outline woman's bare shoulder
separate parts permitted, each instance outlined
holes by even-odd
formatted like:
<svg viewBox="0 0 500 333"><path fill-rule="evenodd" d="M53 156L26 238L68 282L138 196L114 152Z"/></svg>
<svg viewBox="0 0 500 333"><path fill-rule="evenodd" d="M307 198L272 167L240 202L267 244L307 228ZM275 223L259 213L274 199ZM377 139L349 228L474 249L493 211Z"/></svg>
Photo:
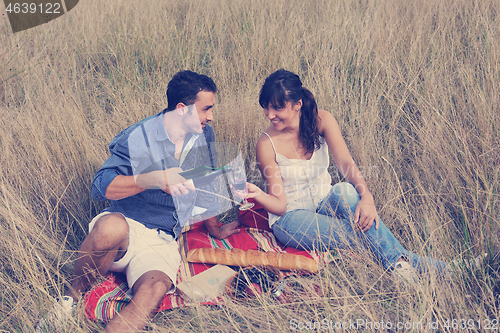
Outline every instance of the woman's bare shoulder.
<svg viewBox="0 0 500 333"><path fill-rule="evenodd" d="M269 134L268 130L265 130L260 136L257 141L256 148L259 149L270 147L272 147L271 144L271 139L268 137L273 135Z"/></svg>
<svg viewBox="0 0 500 333"><path fill-rule="evenodd" d="M329 112L325 110L318 110L318 116L320 119L321 120L335 120L334 116Z"/></svg>
<svg viewBox="0 0 500 333"><path fill-rule="evenodd" d="M333 127L331 126L337 127L338 125L337 121L331 113L325 110L318 110L318 127L320 134L323 134L326 129L330 129Z"/></svg>

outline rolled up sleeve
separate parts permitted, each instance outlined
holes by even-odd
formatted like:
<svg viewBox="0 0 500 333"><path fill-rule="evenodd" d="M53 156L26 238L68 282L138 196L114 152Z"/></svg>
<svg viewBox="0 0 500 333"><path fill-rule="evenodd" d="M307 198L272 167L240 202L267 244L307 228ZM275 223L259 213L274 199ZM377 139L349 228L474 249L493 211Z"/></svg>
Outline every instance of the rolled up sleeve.
<svg viewBox="0 0 500 333"><path fill-rule="evenodd" d="M100 201L107 200L105 196L107 188L112 181L113 181L115 177L119 175L115 170L109 169L104 170L100 170L95 174L92 185L91 189L92 199Z"/></svg>
<svg viewBox="0 0 500 333"><path fill-rule="evenodd" d="M127 144L120 144L112 142L110 145L111 156L106 160L102 166L96 173L94 177L91 189L91 195L94 200L107 200L105 196L107 188L117 175L133 175L132 169L128 152L128 148Z"/></svg>

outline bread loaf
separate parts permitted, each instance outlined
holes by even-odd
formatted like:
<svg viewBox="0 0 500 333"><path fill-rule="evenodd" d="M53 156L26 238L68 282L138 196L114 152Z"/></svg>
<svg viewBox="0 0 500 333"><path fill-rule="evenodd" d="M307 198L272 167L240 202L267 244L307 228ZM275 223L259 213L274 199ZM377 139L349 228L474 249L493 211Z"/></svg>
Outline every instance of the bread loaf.
<svg viewBox="0 0 500 333"><path fill-rule="evenodd" d="M190 250L187 255L187 261L192 262L218 264L222 264L230 266L239 266L243 267L252 266L270 266L275 267L281 270L304 270L313 273L318 272L318 265L315 260L304 256L286 253L267 252L252 250L231 249L231 250L216 248L199 248Z"/></svg>

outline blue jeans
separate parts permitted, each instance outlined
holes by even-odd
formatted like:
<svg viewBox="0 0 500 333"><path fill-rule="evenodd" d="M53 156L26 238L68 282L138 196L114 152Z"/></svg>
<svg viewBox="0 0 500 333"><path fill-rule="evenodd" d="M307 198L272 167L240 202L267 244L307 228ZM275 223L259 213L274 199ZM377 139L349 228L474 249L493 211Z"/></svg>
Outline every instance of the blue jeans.
<svg viewBox="0 0 500 333"><path fill-rule="evenodd" d="M377 259L387 269L392 269L399 258L403 257L407 259L418 272L435 271L440 274L447 266L445 262L426 257L419 256L404 249L400 243L379 218L379 228L375 229L375 222L367 232L355 231L353 221L355 209L360 199L358 192L350 183L337 183L332 188L327 196L320 204L316 211L301 209L285 212L272 226L273 232L277 239L285 245L305 250L315 249L324 251L330 249L352 247L361 252L369 251L374 254Z"/></svg>

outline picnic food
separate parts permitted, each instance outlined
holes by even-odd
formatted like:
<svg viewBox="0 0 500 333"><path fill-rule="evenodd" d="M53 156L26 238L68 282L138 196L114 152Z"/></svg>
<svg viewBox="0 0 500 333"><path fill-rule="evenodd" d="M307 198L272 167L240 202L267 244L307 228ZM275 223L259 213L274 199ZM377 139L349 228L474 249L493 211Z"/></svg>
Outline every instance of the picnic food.
<svg viewBox="0 0 500 333"><path fill-rule="evenodd" d="M252 266L270 266L275 267L281 270L302 270L314 273L318 272L318 265L315 260L304 256L287 253L266 252L255 250L243 250L234 248L230 250L218 248L197 248L189 251L187 255L187 261L204 263L221 264L232 266L239 266L243 267Z"/></svg>

